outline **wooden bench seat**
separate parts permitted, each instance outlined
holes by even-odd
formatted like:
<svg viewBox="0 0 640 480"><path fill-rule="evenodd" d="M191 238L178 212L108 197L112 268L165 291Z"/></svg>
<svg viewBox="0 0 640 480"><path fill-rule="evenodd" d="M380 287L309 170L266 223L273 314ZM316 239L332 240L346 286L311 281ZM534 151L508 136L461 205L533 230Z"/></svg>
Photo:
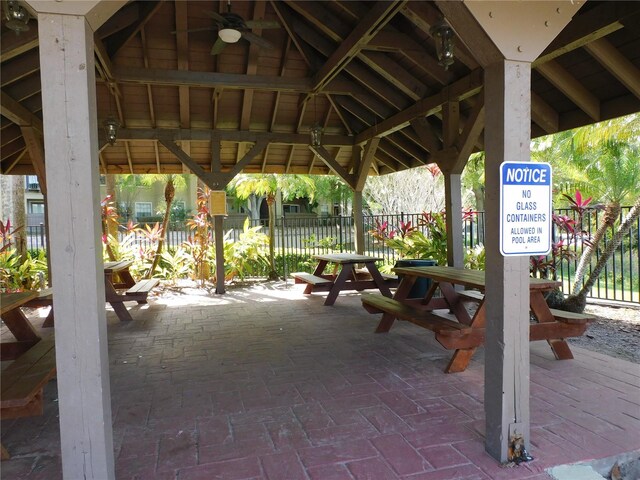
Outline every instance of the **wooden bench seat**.
<svg viewBox="0 0 640 480"><path fill-rule="evenodd" d="M43 388L55 375L56 371L55 354L55 346L53 338L41 340L14 361L2 371L0 381L1 388L0 395L0 420L30 416L43 415ZM2 452L3 459L8 458L8 454L3 446Z"/></svg>
<svg viewBox="0 0 640 480"><path fill-rule="evenodd" d="M469 326L460 323L443 317L433 312L417 309L411 306L390 298L377 294L367 294L362 297L363 306L371 313L389 313L400 319L411 322L440 334L449 336L462 335L471 333L473 329Z"/></svg>
<svg viewBox="0 0 640 480"><path fill-rule="evenodd" d="M150 291L161 281L157 278L153 278L151 279L146 279L138 281L135 285L129 288L125 293L127 300L136 300L140 304L147 303L147 297Z"/></svg>
<svg viewBox="0 0 640 480"><path fill-rule="evenodd" d="M305 272L295 272L290 275L295 279L295 283L299 284L304 283L314 285L325 285L332 284L333 280L321 277Z"/></svg>
<svg viewBox="0 0 640 480"><path fill-rule="evenodd" d="M465 290L457 292L460 297L464 300L472 301L477 302L481 301L484 299L484 295L482 292L475 290Z"/></svg>
<svg viewBox="0 0 640 480"><path fill-rule="evenodd" d="M139 281L133 286L126 291L126 295L136 295L141 293L145 293L147 294L161 281L157 278L153 278L151 279L146 279Z"/></svg>
<svg viewBox="0 0 640 480"><path fill-rule="evenodd" d="M47 288L38 292L38 297L35 298L26 303L25 306L31 308L41 308L52 307L48 314L42 326L45 328L54 327L53 296L53 288Z"/></svg>
<svg viewBox="0 0 640 480"><path fill-rule="evenodd" d="M549 309L557 321L570 324L585 324L595 319L595 316L590 314L569 312L556 309Z"/></svg>

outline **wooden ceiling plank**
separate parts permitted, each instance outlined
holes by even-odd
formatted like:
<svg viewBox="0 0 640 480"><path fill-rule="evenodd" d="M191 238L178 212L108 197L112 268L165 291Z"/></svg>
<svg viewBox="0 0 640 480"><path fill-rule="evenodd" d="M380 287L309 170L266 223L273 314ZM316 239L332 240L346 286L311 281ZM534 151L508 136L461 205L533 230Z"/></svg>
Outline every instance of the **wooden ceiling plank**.
<svg viewBox="0 0 640 480"><path fill-rule="evenodd" d="M216 173L222 172L222 165L220 156L221 150L221 144L220 137L217 132L214 132L212 136L211 143L211 152L212 156L211 167L211 172Z"/></svg>
<svg viewBox="0 0 640 480"><path fill-rule="evenodd" d="M303 93L311 92L311 79L305 78L283 78L276 76L269 76L261 75L249 76L242 74L236 74L198 71L185 71L165 69L149 69L133 67L115 67L114 76L115 80L121 83L130 83L160 85L200 87L207 88L250 89L270 91L277 91Z"/></svg>
<svg viewBox="0 0 640 480"><path fill-rule="evenodd" d="M0 77L1 86L3 87L29 76L40 69L39 57L39 52L34 49L33 51L23 54L11 62L2 65L2 74Z"/></svg>
<svg viewBox="0 0 640 480"><path fill-rule="evenodd" d="M0 55L2 63L27 52L37 47L39 43L38 36L38 29L34 20L30 24L30 30L19 35L16 35L15 32L9 30L2 34L0 38Z"/></svg>
<svg viewBox="0 0 640 480"><path fill-rule="evenodd" d="M414 163L405 152L397 147L386 137L385 137L380 140L378 147L378 150L385 152L388 156L394 159L397 163L401 165L405 168L411 168L418 165Z"/></svg>
<svg viewBox="0 0 640 480"><path fill-rule="evenodd" d="M344 67L344 72L350 75L357 83L340 75L336 77L353 85L352 90L352 94L365 94L358 84L360 84L393 107L398 110L407 107L410 102L405 96L390 85L387 81L380 78L372 72L360 62L351 62ZM307 25L298 23L295 27L301 38L324 56L329 56L335 47L331 41L324 37ZM324 93L342 93L332 91L328 88L335 84L331 81L324 90Z"/></svg>
<svg viewBox="0 0 640 480"><path fill-rule="evenodd" d="M532 91L531 94L531 116L533 121L538 125L547 133L556 133L559 129L559 115L557 111L547 103L538 95Z"/></svg>
<svg viewBox="0 0 640 480"><path fill-rule="evenodd" d="M326 97L329 101L333 109L336 113L342 124L346 130L348 135L352 135L353 131L349 123L344 116L342 112L337 106L334 99L332 95L326 95Z"/></svg>
<svg viewBox="0 0 640 480"><path fill-rule="evenodd" d="M590 116L595 121L600 121L600 106L598 98L588 90L570 73L554 60L551 60L537 66L536 70L573 102Z"/></svg>
<svg viewBox="0 0 640 480"><path fill-rule="evenodd" d="M367 12L362 18L360 22L352 29L348 36L341 41L338 47L330 56L313 78L314 92L321 91L331 79L333 79L359 52L369 41L374 35L388 23L405 4L407 0L396 0L387 2L376 2Z"/></svg>
<svg viewBox="0 0 640 480"><path fill-rule="evenodd" d="M640 98L640 69L637 67L623 55L606 39L601 38L585 45L584 48L603 66L637 97Z"/></svg>
<svg viewBox="0 0 640 480"><path fill-rule="evenodd" d="M380 140L378 137L374 137L366 143L362 153L362 157L355 176L354 189L356 191L362 191L366 182L367 177L375 156Z"/></svg>
<svg viewBox="0 0 640 480"><path fill-rule="evenodd" d="M341 166L333 156L328 152L324 146L317 146L309 145L309 149L315 154L332 170L339 176L350 186L353 188L355 181L354 175L348 173L345 168Z"/></svg>
<svg viewBox="0 0 640 480"><path fill-rule="evenodd" d="M103 39L119 32L133 24L140 19L140 3L129 3L115 13L103 24L99 27L96 33L98 33L100 39Z"/></svg>
<svg viewBox="0 0 640 480"><path fill-rule="evenodd" d="M140 2L141 7L140 10L139 21L133 24L107 39L106 45L108 54L112 58L114 58L121 48L125 46L129 41L135 37L138 33L148 22L160 8L164 2L156 1L146 1L144 2Z"/></svg>
<svg viewBox="0 0 640 480"><path fill-rule="evenodd" d="M44 141L40 133L36 131L34 127L30 126L22 126L21 129L25 143L29 152L29 156L39 182L41 193L46 196L47 192L47 188L45 166L45 162Z"/></svg>
<svg viewBox="0 0 640 480"><path fill-rule="evenodd" d="M640 12L640 2L602 2L601 4L575 17L558 35L533 63L532 68L544 63L605 36L624 27L624 20Z"/></svg>
<svg viewBox="0 0 640 480"><path fill-rule="evenodd" d="M385 167L389 169L391 172L395 172L406 169L403 165L401 165L394 159L385 152L378 148L375 157L383 166L379 171L379 174L382 174Z"/></svg>
<svg viewBox="0 0 640 480"><path fill-rule="evenodd" d="M406 109L361 132L356 136L355 143L360 144L376 136L385 136L407 126L412 119L424 116L428 116L440 111L443 104L447 101L453 100L460 101L470 97L476 94L482 89L483 81L483 73L482 68L474 71L450 85L449 87L434 95L425 98L417 102Z"/></svg>
<svg viewBox="0 0 640 480"><path fill-rule="evenodd" d="M295 145L291 145L287 158L285 170L285 173L289 173L294 154L294 151L296 146Z"/></svg>
<svg viewBox="0 0 640 480"><path fill-rule="evenodd" d="M409 138L402 134L401 130L385 137L386 139L390 141L393 146L404 152L408 156L415 158L417 164L428 164L429 153L423 150L421 146L415 143Z"/></svg>
<svg viewBox="0 0 640 480"><path fill-rule="evenodd" d="M270 144L267 144L266 148L264 150L262 163L261 168L261 173L265 173L266 169L267 162L269 151Z"/></svg>
<svg viewBox="0 0 640 480"><path fill-rule="evenodd" d="M11 125L2 131L2 133L0 136L0 146L4 147L14 141L18 140L22 135L21 128L17 125L11 122Z"/></svg>
<svg viewBox="0 0 640 480"><path fill-rule="evenodd" d="M11 121L20 126L32 126L40 132L43 132L43 122L18 102L9 96L6 92L2 91L0 94L0 113Z"/></svg>
<svg viewBox="0 0 640 480"><path fill-rule="evenodd" d="M39 72L21 81L8 86L4 90L7 94L17 102L21 102L41 92L41 87L40 74Z"/></svg>

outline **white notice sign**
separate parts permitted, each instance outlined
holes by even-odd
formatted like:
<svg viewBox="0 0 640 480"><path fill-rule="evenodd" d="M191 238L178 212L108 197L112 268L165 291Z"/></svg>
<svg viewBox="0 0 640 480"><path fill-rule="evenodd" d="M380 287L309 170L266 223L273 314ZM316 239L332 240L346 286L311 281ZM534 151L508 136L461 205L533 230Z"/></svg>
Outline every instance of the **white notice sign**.
<svg viewBox="0 0 640 480"><path fill-rule="evenodd" d="M547 163L519 162L503 162L500 169L501 204L500 209L500 250L503 256L524 255L545 255L551 250L551 217L552 213L551 190L552 167Z"/></svg>

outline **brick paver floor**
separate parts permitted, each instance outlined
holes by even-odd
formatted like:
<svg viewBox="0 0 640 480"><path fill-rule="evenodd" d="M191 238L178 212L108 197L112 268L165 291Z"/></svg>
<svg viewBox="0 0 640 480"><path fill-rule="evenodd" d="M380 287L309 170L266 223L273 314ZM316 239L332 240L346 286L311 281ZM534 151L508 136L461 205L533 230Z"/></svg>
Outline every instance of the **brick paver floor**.
<svg viewBox="0 0 640 480"><path fill-rule="evenodd" d="M132 307L133 323L120 323L112 312L108 312L109 352L117 479L172 479L371 480L545 479L545 467L614 455L640 448L640 368L636 365L574 347L575 361L556 361L543 341L532 344L531 391L532 451L535 461L513 468L503 468L484 452L483 357L481 348L467 372L446 375L442 372L451 353L441 348L427 331L405 322L397 323L389 334L373 334L378 317L365 312L357 295L341 295L333 307L324 307L322 295L303 296L300 287L278 283L231 290L223 296L152 298L149 305ZM3 479L61 479L56 384L52 381L47 387L45 415L2 422L2 441L14 457L1 465Z"/></svg>

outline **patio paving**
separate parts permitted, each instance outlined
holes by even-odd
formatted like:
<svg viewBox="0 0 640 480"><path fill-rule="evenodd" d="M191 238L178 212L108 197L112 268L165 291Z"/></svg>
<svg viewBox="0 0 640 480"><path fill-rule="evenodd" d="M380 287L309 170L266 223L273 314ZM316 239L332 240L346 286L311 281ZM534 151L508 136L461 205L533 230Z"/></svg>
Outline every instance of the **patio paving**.
<svg viewBox="0 0 640 480"><path fill-rule="evenodd" d="M119 323L111 310L108 314L112 404L117 479L259 479L296 480L389 479L436 480L461 479L547 479L545 467L605 457L640 449L640 366L575 347L573 361L555 361L546 342L533 342L531 371L532 463L505 469L484 452L483 357L481 348L466 372L455 374L442 373L451 354L438 345L430 332L405 322L397 323L389 334L373 334L379 315L369 315L361 306L359 295L340 295L334 307L323 307L324 295L303 296L301 286L274 283L230 290L226 295L151 298L150 304L132 307L133 323ZM61 479L56 384L47 385L45 415L2 422L2 441L13 457L1 465L3 479Z"/></svg>

